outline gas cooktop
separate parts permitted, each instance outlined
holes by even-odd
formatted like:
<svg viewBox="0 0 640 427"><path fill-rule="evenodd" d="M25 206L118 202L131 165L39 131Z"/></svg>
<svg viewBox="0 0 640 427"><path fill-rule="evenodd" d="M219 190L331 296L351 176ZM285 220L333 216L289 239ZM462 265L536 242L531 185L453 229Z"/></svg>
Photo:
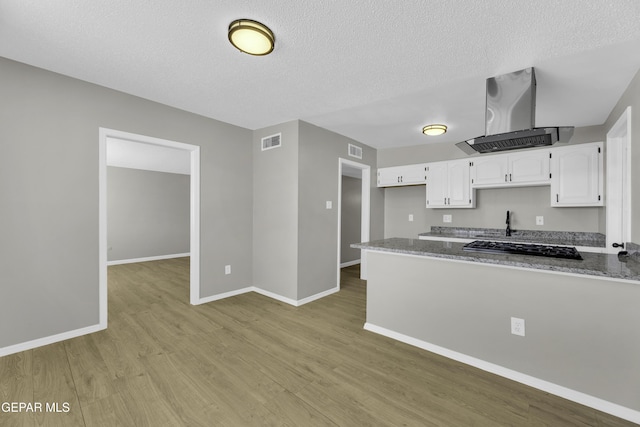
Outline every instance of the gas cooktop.
<svg viewBox="0 0 640 427"><path fill-rule="evenodd" d="M477 240L463 246L463 251L469 251L493 253L500 253L539 256L570 259L581 260L583 259L578 251L573 247L555 246L535 244L524 244L509 242L483 241Z"/></svg>

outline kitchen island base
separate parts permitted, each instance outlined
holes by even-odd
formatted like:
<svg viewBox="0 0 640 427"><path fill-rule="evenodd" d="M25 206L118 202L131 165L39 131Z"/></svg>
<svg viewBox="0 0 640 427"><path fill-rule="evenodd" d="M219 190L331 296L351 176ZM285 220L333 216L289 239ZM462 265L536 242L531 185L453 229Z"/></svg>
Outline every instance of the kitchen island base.
<svg viewBox="0 0 640 427"><path fill-rule="evenodd" d="M367 329L478 367L640 424L640 332L637 327L640 323L640 287L638 283L547 271L539 271L461 261L367 250ZM524 337L511 334L510 317L526 319L526 333Z"/></svg>

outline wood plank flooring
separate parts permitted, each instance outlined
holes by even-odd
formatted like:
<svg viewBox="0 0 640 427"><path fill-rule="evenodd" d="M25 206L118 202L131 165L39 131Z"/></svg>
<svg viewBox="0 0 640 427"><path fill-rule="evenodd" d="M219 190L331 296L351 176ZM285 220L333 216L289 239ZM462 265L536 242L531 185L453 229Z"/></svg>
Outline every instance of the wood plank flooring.
<svg viewBox="0 0 640 427"><path fill-rule="evenodd" d="M109 325L108 330L0 358L0 402L67 402L71 407L68 413L0 413L0 426L437 426L629 426L634 424L436 355L363 330L365 318L366 283L359 280L358 265L343 270L341 292L297 308L254 293L245 294L196 307L189 305L189 259L184 258L109 267Z"/></svg>

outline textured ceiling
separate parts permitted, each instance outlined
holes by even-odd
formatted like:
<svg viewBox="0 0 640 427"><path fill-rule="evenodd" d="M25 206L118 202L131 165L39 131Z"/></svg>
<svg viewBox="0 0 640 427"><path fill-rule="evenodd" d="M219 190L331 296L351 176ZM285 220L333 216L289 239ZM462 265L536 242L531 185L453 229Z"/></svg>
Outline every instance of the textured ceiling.
<svg viewBox="0 0 640 427"><path fill-rule="evenodd" d="M487 77L535 66L538 83L537 125L568 125L581 126L602 124L640 66L640 2L636 0L597 1L571 0L505 0L469 1L405 0L400 2L363 0L302 1L298 0L217 2L213 1L137 0L0 0L0 56L23 62L250 129L255 129L300 118L378 148L422 144L428 141L455 142L484 134L484 85ZM276 48L270 56L255 57L238 52L227 42L227 24L240 17L258 20L269 26L276 34ZM428 140L419 132L423 124L442 121L451 127L446 135Z"/></svg>

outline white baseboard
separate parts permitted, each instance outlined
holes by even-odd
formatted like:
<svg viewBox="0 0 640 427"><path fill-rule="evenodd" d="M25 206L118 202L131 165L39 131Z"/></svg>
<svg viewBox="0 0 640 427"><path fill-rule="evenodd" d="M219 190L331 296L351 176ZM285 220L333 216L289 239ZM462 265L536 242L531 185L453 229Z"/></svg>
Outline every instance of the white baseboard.
<svg viewBox="0 0 640 427"><path fill-rule="evenodd" d="M280 295L269 291L267 291L258 287L252 287L252 291L256 292L257 293L268 297L294 306L298 306L298 301Z"/></svg>
<svg viewBox="0 0 640 427"><path fill-rule="evenodd" d="M285 303L294 306L298 307L329 295L339 291L338 287L330 289L314 295L299 300L295 300L263 289L258 287L252 286L237 290L211 296L200 299L197 304L202 304L250 292L254 292Z"/></svg>
<svg viewBox="0 0 640 427"><path fill-rule="evenodd" d="M210 296L204 298L200 298L195 305L198 305L215 301L227 298L246 293L253 291L253 287L248 287L240 289Z"/></svg>
<svg viewBox="0 0 640 427"><path fill-rule="evenodd" d="M361 263L361 260L359 259L355 260L346 262L340 264L340 268L343 268L359 264Z"/></svg>
<svg viewBox="0 0 640 427"><path fill-rule="evenodd" d="M107 266L117 265L122 264L136 263L169 259L176 258L189 257L191 253L183 253L179 254L174 254L155 256L139 258L120 260L107 261Z"/></svg>
<svg viewBox="0 0 640 427"><path fill-rule="evenodd" d="M70 331L29 341L14 345L2 348L0 348L0 357L28 350L62 341L100 331L106 329L106 325L97 324L91 326Z"/></svg>
<svg viewBox="0 0 640 427"><path fill-rule="evenodd" d="M466 364L480 369L515 381L601 411L632 422L640 424L640 411L625 407L578 391L543 380L470 356L436 345L369 323L365 323L364 329L440 355Z"/></svg>
<svg viewBox="0 0 640 427"><path fill-rule="evenodd" d="M339 287L335 287L335 288L330 289L311 296L302 299L297 301L297 306L301 306L303 305L322 298L337 292L341 289Z"/></svg>

